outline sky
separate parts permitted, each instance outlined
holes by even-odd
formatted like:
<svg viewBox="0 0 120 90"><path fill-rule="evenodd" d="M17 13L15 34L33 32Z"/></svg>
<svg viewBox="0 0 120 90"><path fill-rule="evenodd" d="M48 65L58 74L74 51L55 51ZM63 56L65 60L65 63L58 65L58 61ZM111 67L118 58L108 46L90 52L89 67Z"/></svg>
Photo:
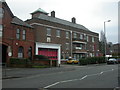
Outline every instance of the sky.
<svg viewBox="0 0 120 90"><path fill-rule="evenodd" d="M106 30L106 34L107 42L111 42L115 44L116 43L118 42L118 1L120 1L120 0L6 0L7 3L14 15L23 20L26 20L31 18L31 13L40 8L44 10L49 13L54 10L56 14L54 15L58 18L63 19L69 21L71 21L71 18L74 17L76 18L76 23L79 24L83 25L90 30L94 32L99 33L99 37L100 36L100 32L104 30L104 22L108 20L111 20L111 22L106 22L105 24Z"/></svg>

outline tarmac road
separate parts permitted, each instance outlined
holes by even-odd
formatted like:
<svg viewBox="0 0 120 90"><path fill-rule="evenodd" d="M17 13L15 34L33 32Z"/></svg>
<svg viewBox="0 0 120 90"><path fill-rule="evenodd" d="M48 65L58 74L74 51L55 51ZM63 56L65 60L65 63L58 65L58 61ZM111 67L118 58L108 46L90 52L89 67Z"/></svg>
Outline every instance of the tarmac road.
<svg viewBox="0 0 120 90"><path fill-rule="evenodd" d="M36 88L40 89L42 88L46 89L51 88L113 88L118 87L119 82L118 75L119 77L118 64L114 65L109 65L103 64L105 65L88 65L86 66L64 65L59 68L55 68L49 69L51 68L43 69L32 69L20 70L18 74L18 72L16 72L17 74L15 75L22 74L21 78L13 78L3 79L2 84L3 82L3 88ZM15 70L13 70L13 71L8 69L9 73L12 72L11 74L11 76L13 72L15 72ZM28 75L23 75L24 73ZM16 69L17 71L20 69ZM33 74L29 74L33 72Z"/></svg>

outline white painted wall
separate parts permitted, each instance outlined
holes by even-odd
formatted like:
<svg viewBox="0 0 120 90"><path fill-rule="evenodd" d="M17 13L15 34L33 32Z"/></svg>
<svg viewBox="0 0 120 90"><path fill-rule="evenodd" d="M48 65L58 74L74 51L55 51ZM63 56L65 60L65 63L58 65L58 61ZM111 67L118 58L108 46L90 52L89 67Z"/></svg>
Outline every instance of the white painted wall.
<svg viewBox="0 0 120 90"><path fill-rule="evenodd" d="M61 44L56 44L44 43L36 42L36 50L35 54L38 55L38 48L44 48L57 49L58 51L58 65L61 64Z"/></svg>

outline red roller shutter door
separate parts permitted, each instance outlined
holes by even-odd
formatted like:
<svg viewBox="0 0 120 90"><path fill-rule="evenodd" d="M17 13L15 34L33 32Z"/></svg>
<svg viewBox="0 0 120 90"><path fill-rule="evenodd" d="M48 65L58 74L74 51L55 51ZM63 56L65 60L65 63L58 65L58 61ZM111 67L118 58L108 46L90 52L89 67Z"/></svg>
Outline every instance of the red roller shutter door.
<svg viewBox="0 0 120 90"><path fill-rule="evenodd" d="M58 54L58 50L50 49L39 49L38 51L38 55L43 55L49 57L49 59L54 60L58 60L58 56L57 58Z"/></svg>

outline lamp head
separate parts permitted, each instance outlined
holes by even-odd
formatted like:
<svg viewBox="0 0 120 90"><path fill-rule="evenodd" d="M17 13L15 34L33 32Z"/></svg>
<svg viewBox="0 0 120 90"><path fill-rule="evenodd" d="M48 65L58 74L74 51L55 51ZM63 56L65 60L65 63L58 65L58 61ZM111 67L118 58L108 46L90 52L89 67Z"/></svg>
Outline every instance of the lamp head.
<svg viewBox="0 0 120 90"><path fill-rule="evenodd" d="M112 21L110 20L106 21L108 22Z"/></svg>

